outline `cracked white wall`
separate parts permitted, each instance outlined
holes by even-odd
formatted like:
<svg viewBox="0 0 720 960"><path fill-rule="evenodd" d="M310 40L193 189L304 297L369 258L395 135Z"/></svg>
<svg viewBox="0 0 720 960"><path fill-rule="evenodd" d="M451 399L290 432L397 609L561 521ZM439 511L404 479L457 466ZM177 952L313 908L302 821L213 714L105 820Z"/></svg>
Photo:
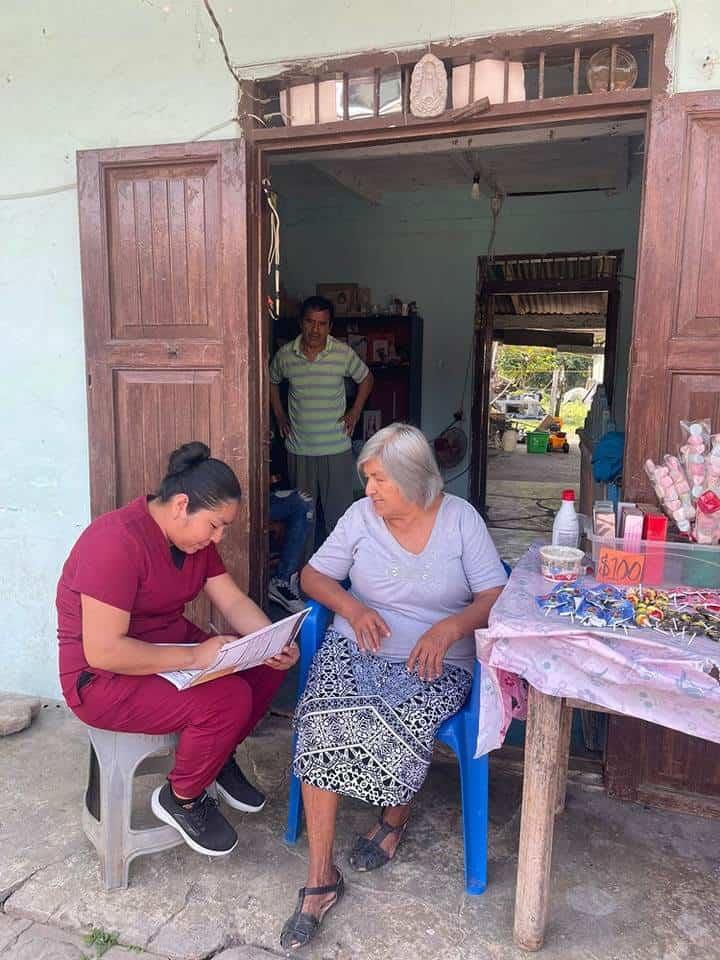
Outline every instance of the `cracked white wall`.
<svg viewBox="0 0 720 960"><path fill-rule="evenodd" d="M212 137L235 136L237 127L225 123L234 113L235 88L200 0L119 0L101 4L88 0L5 0L3 7L3 56L0 65L0 195L23 195L66 187L53 194L0 201L0 313L3 335L0 357L0 408L3 412L2 453L0 457L0 532L5 554L0 574L0 657L4 668L0 687L50 696L58 694L53 593L61 562L89 516L84 368L76 196L74 190L76 149L190 140L215 127ZM334 54L343 51L565 24L569 19L567 0L516 0L511 4L463 4L453 0L417 0L413 4L324 0L275 0L271 8L230 0L214 0L232 59L236 64ZM720 88L720 5L714 0L578 0L572 6L572 22L647 15L680 10L673 81L675 90Z"/></svg>

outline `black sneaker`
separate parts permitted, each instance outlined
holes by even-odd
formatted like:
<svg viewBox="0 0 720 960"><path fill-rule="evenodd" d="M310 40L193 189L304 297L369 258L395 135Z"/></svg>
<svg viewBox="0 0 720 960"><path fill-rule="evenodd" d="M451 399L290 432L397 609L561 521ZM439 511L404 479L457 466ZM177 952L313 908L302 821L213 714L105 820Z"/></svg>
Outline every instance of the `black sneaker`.
<svg viewBox="0 0 720 960"><path fill-rule="evenodd" d="M285 608L288 612L292 614L300 612L306 608L307 604L300 596L294 583L282 580L275 577L270 580L268 588L268 596L271 601L276 603Z"/></svg>
<svg viewBox="0 0 720 960"><path fill-rule="evenodd" d="M262 810L266 801L265 795L248 781L233 758L231 757L224 766L216 778L216 786L218 795L231 807L240 811L254 813Z"/></svg>
<svg viewBox="0 0 720 960"><path fill-rule="evenodd" d="M169 782L161 786L152 793L151 806L156 817L176 829L190 848L197 852L211 856L223 856L229 854L236 846L238 838L234 829L218 809L216 801L204 793L192 806L188 807L179 804L173 795Z"/></svg>

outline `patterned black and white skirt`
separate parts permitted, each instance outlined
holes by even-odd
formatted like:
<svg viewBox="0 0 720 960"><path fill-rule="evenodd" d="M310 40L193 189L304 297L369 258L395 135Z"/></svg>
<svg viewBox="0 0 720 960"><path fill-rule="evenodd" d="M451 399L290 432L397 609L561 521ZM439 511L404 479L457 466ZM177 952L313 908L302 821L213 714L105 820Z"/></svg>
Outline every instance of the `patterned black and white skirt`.
<svg viewBox="0 0 720 960"><path fill-rule="evenodd" d="M293 769L300 780L326 790L354 797L375 805L390 806L409 803L424 781L430 764L435 736L440 725L462 707L470 691L472 675L460 667L446 665L442 675L434 682L426 682L408 672L404 662L394 662L360 651L356 644L330 628L313 661L305 691L297 707L295 718L297 738Z"/></svg>

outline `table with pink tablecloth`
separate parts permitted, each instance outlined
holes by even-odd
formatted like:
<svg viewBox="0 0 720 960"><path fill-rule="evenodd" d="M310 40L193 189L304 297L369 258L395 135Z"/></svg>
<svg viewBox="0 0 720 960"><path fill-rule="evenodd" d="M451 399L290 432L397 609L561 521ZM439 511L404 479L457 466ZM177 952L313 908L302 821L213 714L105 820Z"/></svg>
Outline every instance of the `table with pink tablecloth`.
<svg viewBox="0 0 720 960"><path fill-rule="evenodd" d="M540 574L539 543L532 546L514 568L508 584L492 610L488 628L476 631L477 655L483 666L477 757L501 746L512 716L523 716L526 703L524 680L543 693L556 697L584 701L708 740L720 743L720 644L700 636L690 641L646 629L606 630L584 627L554 613L547 616L535 606L535 596L547 593L553 588Z"/></svg>

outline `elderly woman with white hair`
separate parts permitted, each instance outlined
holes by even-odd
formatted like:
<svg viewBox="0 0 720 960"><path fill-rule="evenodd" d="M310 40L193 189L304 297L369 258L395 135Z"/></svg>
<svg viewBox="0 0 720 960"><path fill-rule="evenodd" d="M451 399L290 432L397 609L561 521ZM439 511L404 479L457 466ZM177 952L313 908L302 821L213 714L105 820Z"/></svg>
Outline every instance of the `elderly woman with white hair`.
<svg viewBox="0 0 720 960"><path fill-rule="evenodd" d="M337 903L344 891L343 876L334 864L333 851L339 795L344 794L381 807L381 815L364 836L358 837L348 860L357 871L373 870L391 861L407 826L413 798L426 778L438 727L463 706L471 687L474 658L474 630L487 625L488 613L506 581L506 574L482 519L467 501L444 492L442 479L432 450L421 431L409 425L397 423L380 430L363 447L357 468L365 483L366 497L353 504L302 572L302 590L335 612L335 618L314 660L308 682L297 709L294 770L301 782L309 842L308 885L300 890L296 909L284 926L280 942L285 949L301 948L315 936L328 910ZM349 577L349 592L340 584Z"/></svg>

